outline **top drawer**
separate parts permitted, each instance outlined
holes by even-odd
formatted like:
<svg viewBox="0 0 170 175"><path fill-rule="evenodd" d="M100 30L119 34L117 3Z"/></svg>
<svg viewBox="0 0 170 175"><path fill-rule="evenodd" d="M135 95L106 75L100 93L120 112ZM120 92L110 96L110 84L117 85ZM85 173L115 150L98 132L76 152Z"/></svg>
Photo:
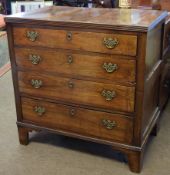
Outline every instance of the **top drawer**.
<svg viewBox="0 0 170 175"><path fill-rule="evenodd" d="M120 34L106 33L98 33L92 32L74 31L58 30L48 29L26 28L15 28L13 29L14 37L14 44L17 45L36 46L40 46L54 48L70 49L77 50L105 53L114 54L119 54L123 55L136 56L137 40L137 36L133 35Z"/></svg>

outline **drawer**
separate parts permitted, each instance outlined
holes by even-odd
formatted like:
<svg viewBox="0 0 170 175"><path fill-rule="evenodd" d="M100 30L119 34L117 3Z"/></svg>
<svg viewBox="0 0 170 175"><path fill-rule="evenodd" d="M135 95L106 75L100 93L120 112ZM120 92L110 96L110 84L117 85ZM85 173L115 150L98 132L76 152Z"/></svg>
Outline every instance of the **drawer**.
<svg viewBox="0 0 170 175"><path fill-rule="evenodd" d="M60 130L69 131L67 132L77 133L81 135L99 138L102 139L127 143L132 143L133 127L132 119L121 115L102 112L91 110L70 106L40 101L36 100L32 100L27 98L22 98L22 107L23 119L24 121L33 123L38 125Z"/></svg>
<svg viewBox="0 0 170 175"><path fill-rule="evenodd" d="M40 71L54 72L71 76L78 77L82 76L96 78L104 79L114 81L135 82L135 78L136 62L135 60L123 59L122 60L123 56L109 55L104 55L104 56L93 54L89 55L85 54L81 54L73 52L48 51L40 49L33 49L15 48L15 54L17 66L24 69L25 68Z"/></svg>
<svg viewBox="0 0 170 175"><path fill-rule="evenodd" d="M56 30L48 29L26 28L15 28L13 29L14 39L14 44L16 45L31 46L39 46L52 48L56 48L69 49L96 52L115 54L128 55L132 56L136 56L137 40L137 36L133 35L118 34L108 33L104 33L76 31Z"/></svg>
<svg viewBox="0 0 170 175"><path fill-rule="evenodd" d="M19 72L18 75L20 92L29 94L30 95L65 101L78 104L90 105L102 108L106 108L112 110L117 110L130 112L134 112L134 100L135 88L126 86L118 85L111 83L101 83L89 81L73 79L61 77L53 75L49 75L41 73L31 72Z"/></svg>

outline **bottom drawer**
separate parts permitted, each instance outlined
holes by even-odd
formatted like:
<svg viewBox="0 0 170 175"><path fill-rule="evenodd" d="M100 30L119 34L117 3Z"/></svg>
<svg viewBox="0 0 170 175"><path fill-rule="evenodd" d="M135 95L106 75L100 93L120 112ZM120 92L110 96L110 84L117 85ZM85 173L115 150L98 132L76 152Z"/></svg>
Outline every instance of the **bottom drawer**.
<svg viewBox="0 0 170 175"><path fill-rule="evenodd" d="M60 104L52 103L36 100L29 99L24 97L22 100L22 104L23 120L26 122L32 123L36 125L43 126L50 128L62 130L86 136L95 137L101 139L112 141L116 141L126 143L131 143L133 134L133 123L131 118L121 115L85 109L78 107L69 106Z"/></svg>

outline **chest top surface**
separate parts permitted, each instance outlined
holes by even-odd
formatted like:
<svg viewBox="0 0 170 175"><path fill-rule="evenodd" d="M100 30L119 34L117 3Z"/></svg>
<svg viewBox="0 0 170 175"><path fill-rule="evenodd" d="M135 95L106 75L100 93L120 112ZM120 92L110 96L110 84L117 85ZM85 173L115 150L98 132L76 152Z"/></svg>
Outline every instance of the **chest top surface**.
<svg viewBox="0 0 170 175"><path fill-rule="evenodd" d="M26 22L28 24L35 24L35 22L42 26L56 26L81 27L85 28L108 29L125 30L134 31L147 31L151 29L155 26L167 16L167 12L163 11L150 10L134 9L116 9L88 8L70 7L50 6L52 7L47 7L28 13L21 13L13 15L8 16L4 19L8 23L22 23Z"/></svg>

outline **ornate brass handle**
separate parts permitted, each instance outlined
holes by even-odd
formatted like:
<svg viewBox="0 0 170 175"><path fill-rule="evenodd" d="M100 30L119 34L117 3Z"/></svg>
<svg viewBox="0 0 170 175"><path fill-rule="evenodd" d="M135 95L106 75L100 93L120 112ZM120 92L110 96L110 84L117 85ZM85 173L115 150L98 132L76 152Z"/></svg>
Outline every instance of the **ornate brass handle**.
<svg viewBox="0 0 170 175"><path fill-rule="evenodd" d="M104 98L105 96L105 98L107 101L111 101L115 96L116 98L116 92L114 91L106 90L104 89L101 94Z"/></svg>
<svg viewBox="0 0 170 175"><path fill-rule="evenodd" d="M32 79L31 81L31 85L35 88L37 89L41 87L42 85L43 84L41 80Z"/></svg>
<svg viewBox="0 0 170 175"><path fill-rule="evenodd" d="M119 41L115 38L116 39L108 38L104 38L103 41L104 45L109 49L112 49L116 47L119 43Z"/></svg>
<svg viewBox="0 0 170 175"><path fill-rule="evenodd" d="M67 57L67 61L69 65L70 64L73 63L73 59L72 55L68 55Z"/></svg>
<svg viewBox="0 0 170 175"><path fill-rule="evenodd" d="M71 41L72 39L72 33L71 32L67 32L67 33L66 37L68 41Z"/></svg>
<svg viewBox="0 0 170 175"><path fill-rule="evenodd" d="M77 111L73 108L72 107L69 111L70 116L73 116L71 117L75 116L76 112Z"/></svg>
<svg viewBox="0 0 170 175"><path fill-rule="evenodd" d="M27 31L26 35L29 40L33 42L36 41L36 40L38 36L38 32L34 31Z"/></svg>
<svg viewBox="0 0 170 175"><path fill-rule="evenodd" d="M118 69L118 65L117 64L107 63L106 62L103 64L103 68L107 71L105 72L111 73L117 70Z"/></svg>
<svg viewBox="0 0 170 175"><path fill-rule="evenodd" d="M106 119L102 119L102 122L103 126L107 127L105 128L110 130L117 126L117 123L114 121L113 121Z"/></svg>
<svg viewBox="0 0 170 175"><path fill-rule="evenodd" d="M41 62L41 57L38 55L31 54L29 55L29 59L32 63L32 64L36 65L39 64L40 60Z"/></svg>
<svg viewBox="0 0 170 175"><path fill-rule="evenodd" d="M42 116L45 112L46 111L44 107L40 106L36 106L35 105L34 110L39 116Z"/></svg>

